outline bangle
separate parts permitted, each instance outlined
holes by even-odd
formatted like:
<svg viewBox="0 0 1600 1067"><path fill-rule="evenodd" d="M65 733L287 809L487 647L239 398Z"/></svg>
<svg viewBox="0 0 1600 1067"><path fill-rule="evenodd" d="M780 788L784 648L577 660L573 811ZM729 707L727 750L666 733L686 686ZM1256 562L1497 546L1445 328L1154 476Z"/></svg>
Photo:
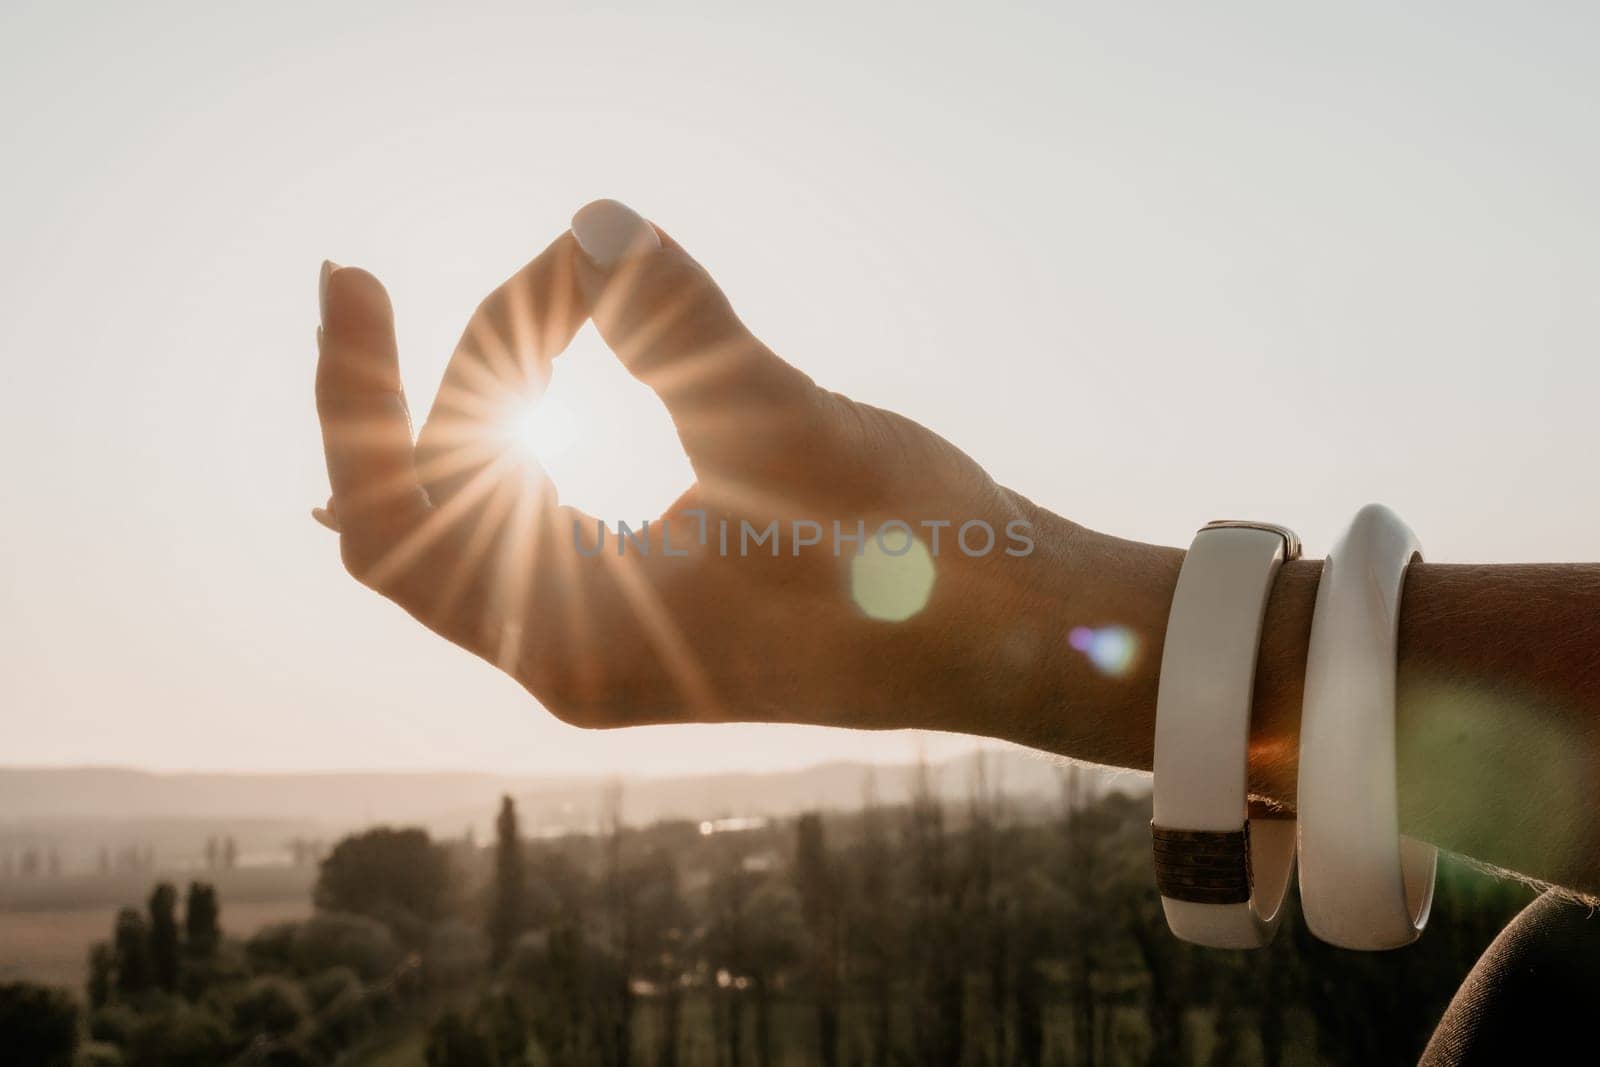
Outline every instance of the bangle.
<svg viewBox="0 0 1600 1067"><path fill-rule="evenodd" d="M1396 770L1396 671L1399 610L1405 570L1412 560L1421 559L1421 547L1415 534L1389 509L1371 504L1359 512L1325 559L1316 599L1307 659L1299 750L1298 799L1301 900L1307 925L1321 940L1349 949L1377 950L1399 947L1414 941L1426 923L1432 899L1437 853L1435 847L1400 836Z"/></svg>
<svg viewBox="0 0 1600 1067"><path fill-rule="evenodd" d="M1169 926L1179 938L1211 947L1244 948L1265 946L1274 935L1294 864L1294 819L1248 818L1248 750L1255 667L1268 597L1281 563L1299 556L1299 540L1289 529L1263 524L1229 521L1211 523L1198 532L1182 565L1169 615L1158 687L1153 765L1153 845L1157 885Z"/></svg>

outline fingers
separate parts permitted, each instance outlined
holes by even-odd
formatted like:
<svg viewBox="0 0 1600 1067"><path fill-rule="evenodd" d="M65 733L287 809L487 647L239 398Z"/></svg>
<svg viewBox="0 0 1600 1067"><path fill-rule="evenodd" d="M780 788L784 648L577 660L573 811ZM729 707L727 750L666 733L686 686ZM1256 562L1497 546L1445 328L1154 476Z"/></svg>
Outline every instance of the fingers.
<svg viewBox="0 0 1600 1067"><path fill-rule="evenodd" d="M632 374L655 390L669 409L690 452L759 425L761 420L804 397L813 387L809 379L770 351L746 329L715 282L682 248L626 206L612 200L596 200L573 217L572 232L580 249L578 277L598 330Z"/></svg>
<svg viewBox="0 0 1600 1067"><path fill-rule="evenodd" d="M626 619L618 572L628 572L631 561L603 556L595 519L557 506L548 483L528 483L504 458L481 460L450 436L437 438L442 459L467 457L475 470L453 467L437 476L458 481L454 491L432 501L422 487L400 381L392 311L381 284L361 270L329 267L323 271L323 314L316 391L333 496L313 517L339 534L346 566L358 579L390 598L439 633L522 679L535 679L571 701L603 691L610 668L601 634L615 634L614 618ZM576 247L569 234L483 303L446 379L479 382L481 368L510 354L522 369L508 374L515 384L535 372L523 360L545 359L565 345L585 316L571 270ZM460 398L440 402L430 425L450 429L476 419L479 410Z"/></svg>
<svg viewBox="0 0 1600 1067"><path fill-rule="evenodd" d="M457 345L418 441L418 471L421 483L436 506L455 496L507 450L514 415L539 395L548 380L550 360L565 348L587 318L587 310L576 281L576 246L570 233L565 233L480 303ZM524 477L542 478L530 460L521 473Z"/></svg>
<svg viewBox="0 0 1600 1067"><path fill-rule="evenodd" d="M410 424L400 381L392 311L387 294L375 278L361 270L324 263L320 286L322 313L316 381L316 396L330 481L346 560L355 572L371 566L427 518L428 506L415 474Z"/></svg>

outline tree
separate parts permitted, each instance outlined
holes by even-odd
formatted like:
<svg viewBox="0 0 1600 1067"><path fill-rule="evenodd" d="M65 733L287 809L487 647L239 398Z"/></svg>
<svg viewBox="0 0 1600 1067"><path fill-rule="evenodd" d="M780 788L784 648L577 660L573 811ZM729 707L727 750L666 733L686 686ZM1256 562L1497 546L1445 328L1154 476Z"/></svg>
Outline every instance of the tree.
<svg viewBox="0 0 1600 1067"><path fill-rule="evenodd" d="M124 997L132 997L147 991L153 985L153 969L150 954L149 927L142 915L134 908L122 908L115 919L113 942L117 993Z"/></svg>
<svg viewBox="0 0 1600 1067"><path fill-rule="evenodd" d="M352 913L376 918L391 925L403 940L415 941L416 925L434 922L445 913L450 883L448 860L444 851L433 843L424 829L380 827L342 839L321 863L313 899L318 910Z"/></svg>
<svg viewBox="0 0 1600 1067"><path fill-rule="evenodd" d="M470 1023L460 1012L451 1010L439 1017L430 1029L425 1054L426 1067L497 1067L494 1049L489 1039L476 1031Z"/></svg>
<svg viewBox="0 0 1600 1067"><path fill-rule="evenodd" d="M624 976L645 979L657 992L658 1018L655 1067L676 1067L682 1020L684 959L689 913L682 895L677 864L670 849L658 845L623 864L620 873L620 929L624 932L616 946Z"/></svg>
<svg viewBox="0 0 1600 1067"><path fill-rule="evenodd" d="M960 1063L966 1038L964 1026L965 985L963 935L969 934L961 914L963 890L959 873L950 858L951 840L942 803L934 790L928 765L920 763L905 823L908 868L907 903L912 926L920 934L906 946L914 981L910 1004L918 1063Z"/></svg>
<svg viewBox="0 0 1600 1067"><path fill-rule="evenodd" d="M71 1067L79 1046L78 1007L68 992L27 982L0 982L0 1033L4 1039L3 1054L8 1062L39 1067Z"/></svg>
<svg viewBox="0 0 1600 1067"><path fill-rule="evenodd" d="M1188 949L1165 929L1160 900L1146 877L1138 883L1121 887L1124 895L1116 907L1121 913L1126 932L1135 946L1144 965L1149 984L1145 999L1150 1046L1146 1060L1147 1067L1174 1067L1192 1062L1183 1022L1185 984L1182 980L1182 965ZM1223 1012L1219 1023L1231 1022ZM1095 818L1097 813L1085 813L1082 818Z"/></svg>
<svg viewBox="0 0 1600 1067"><path fill-rule="evenodd" d="M606 784L601 803L604 827L602 888L605 948L609 950L603 957L614 966L601 968L591 967L591 974L604 985L595 1021L599 1049L607 1067L627 1067L630 1059L632 1019L635 1005L630 979L637 929L630 896L625 886L622 858L622 787L620 781L612 780Z"/></svg>
<svg viewBox="0 0 1600 1067"><path fill-rule="evenodd" d="M893 1056L892 1038L895 997L894 982L901 956L899 938L903 917L894 886L895 859L884 812L876 799L876 779L869 767L863 782L863 804L860 816L860 837L848 868L852 877L851 907L845 921L849 940L856 954L855 968L863 985L868 1008L867 1054L861 1058L871 1067L889 1067Z"/></svg>
<svg viewBox="0 0 1600 1067"><path fill-rule="evenodd" d="M1099 1007L1093 978L1101 965L1098 952L1105 930L1107 894L1105 864L1105 841L1110 831L1109 815L1090 803L1092 786L1076 763L1066 768L1061 777L1063 855L1060 877L1068 908L1062 925L1070 943L1070 962L1073 1038L1075 1061L1092 1065L1098 1060ZM1163 1026L1171 1019L1161 1012L1155 998L1148 1000L1156 1016L1151 1023L1156 1045L1182 1038L1166 1033ZM1163 946L1151 939L1143 945L1154 952ZM1131 922L1138 923L1149 919L1142 913L1134 913Z"/></svg>
<svg viewBox="0 0 1600 1067"><path fill-rule="evenodd" d="M176 991L178 983L180 945L176 913L177 891L172 884L164 882L156 886L147 901L150 918L150 958L153 982L160 988L169 992Z"/></svg>
<svg viewBox="0 0 1600 1067"><path fill-rule="evenodd" d="M1008 835L1002 825L1004 811L999 793L990 782L988 754L980 751L974 755L970 782L967 840L968 913L962 924L972 928L976 962L980 963L987 981L988 1038L993 1059L1000 1062L1009 1062L1007 1016L1010 1003L1022 1006L1012 982L1016 977L1012 960L1017 948L1012 942L1014 919L1009 898L1002 884L1004 872L1009 868L1005 854ZM975 1036L982 1041L982 1029Z"/></svg>
<svg viewBox="0 0 1600 1067"><path fill-rule="evenodd" d="M828 853L821 814L807 813L798 820L795 877L801 905L801 915L808 935L810 981L817 1014L817 1037L819 1057L823 1067L837 1067L840 1053L839 1040L841 1005L840 972L842 910L836 873Z"/></svg>
<svg viewBox="0 0 1600 1067"><path fill-rule="evenodd" d="M92 944L89 954L89 974L86 985L86 991L89 1007L93 1010L103 1007L110 1001L115 977L115 958L111 947L105 940Z"/></svg>
<svg viewBox="0 0 1600 1067"><path fill-rule="evenodd" d="M1042 930L1036 937L1033 931L1023 931L1016 938L1016 949L1009 956L1012 972L1010 984L1016 1013L1015 1033L1011 1050L1013 1063L1018 1067L1040 1067L1044 1061L1044 1026L1043 981L1040 971L1040 960L1044 938Z"/></svg>
<svg viewBox="0 0 1600 1067"><path fill-rule="evenodd" d="M223 1020L207 1008L192 1006L177 1000L162 1010L140 1015L129 1037L126 1053L126 1067L211 1067L228 1061L232 1039Z"/></svg>
<svg viewBox="0 0 1600 1067"><path fill-rule="evenodd" d="M272 924L256 932L246 944L246 956L255 968L265 971L289 971L303 975L312 975L334 967L348 967L369 982L390 978L402 962L403 954L388 927L376 920L363 916L327 912L315 915L306 921Z"/></svg>
<svg viewBox="0 0 1600 1067"><path fill-rule="evenodd" d="M729 834L707 889L708 914L703 935L703 951L715 975L718 991L717 1018L714 1024L728 1063L743 1064L749 1044L743 1023L747 997L754 1009L754 1048L756 1064L767 1067L774 1062L773 1033L773 999L787 972L800 958L804 937L798 896L786 881L772 877L760 857L750 855L740 835Z"/></svg>
<svg viewBox="0 0 1600 1067"><path fill-rule="evenodd" d="M187 951L195 958L206 959L214 957L220 941L220 911L217 894L214 885L195 881L189 884L185 905L185 943Z"/></svg>
<svg viewBox="0 0 1600 1067"><path fill-rule="evenodd" d="M528 1026L550 1062L558 1064L603 1062L595 1036L594 1013L595 971L605 972L604 960L586 944L580 926L574 921L557 926L546 934L530 933L520 938L506 966L505 975L518 986L525 1002L534 1008Z"/></svg>
<svg viewBox="0 0 1600 1067"><path fill-rule="evenodd" d="M526 892L523 848L515 805L511 795L502 796L501 808L496 821L497 834L493 890L488 927L492 964L498 967L505 962L516 939L525 928Z"/></svg>
<svg viewBox="0 0 1600 1067"><path fill-rule="evenodd" d="M762 1067L771 1067L778 1059L774 1042L774 1010L776 996L785 983L788 974L801 959L804 937L799 900L791 885L780 879L767 879L760 883L750 901L750 915L755 920L746 943L750 953L747 964L749 987L753 996L755 1012L757 1063Z"/></svg>
<svg viewBox="0 0 1600 1067"><path fill-rule="evenodd" d="M526 1022L514 996L502 989L492 989L482 995L475 1009L473 1019L474 1029L488 1042L497 1067L515 1067L524 1063L527 1044L527 1027Z"/></svg>
<svg viewBox="0 0 1600 1067"><path fill-rule="evenodd" d="M307 1014L304 994L299 985L280 977L269 976L255 979L233 1003L234 1032L239 1036L255 1038L259 1034L269 1038L280 1038L292 1034L301 1024Z"/></svg>
<svg viewBox="0 0 1600 1067"><path fill-rule="evenodd" d="M479 926L460 918L449 918L436 924L430 929L427 943L422 954L423 969L430 986L441 988L463 988L473 986L483 975L491 956L489 943Z"/></svg>
<svg viewBox="0 0 1600 1067"><path fill-rule="evenodd" d="M742 1023L742 993L749 980L740 972L746 967L749 956L749 904L753 891L753 880L743 863L743 856L732 844L723 844L719 849L712 880L708 888L701 950L715 977L712 1025L718 1063L741 1065L744 1061L745 1040Z"/></svg>

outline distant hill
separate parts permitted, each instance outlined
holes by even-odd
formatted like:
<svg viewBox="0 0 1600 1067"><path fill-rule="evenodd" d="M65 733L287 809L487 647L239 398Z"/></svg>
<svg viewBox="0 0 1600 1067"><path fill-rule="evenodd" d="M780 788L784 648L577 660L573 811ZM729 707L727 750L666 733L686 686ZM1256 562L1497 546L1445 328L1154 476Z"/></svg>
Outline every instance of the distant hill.
<svg viewBox="0 0 1600 1067"><path fill-rule="evenodd" d="M668 818L711 819L734 816L779 816L814 808L850 809L860 806L869 788L880 804L901 804L911 795L918 767L837 761L795 771L609 780L598 776L516 776L460 772L344 772L291 774L161 773L119 768L0 768L0 849L58 845L76 867L95 850L131 842L149 843L165 857L190 856L211 834L236 833L245 851L273 850L292 837L332 837L374 823L417 824L446 837L472 831L486 837L501 795L516 796L525 828L533 835L592 830L598 825L610 791L620 787L623 818L633 824ZM1026 805L1053 804L1058 800L1061 762L1020 748L1003 747L981 753L989 786ZM931 765L927 770L933 791L952 801L967 797L978 774L978 753ZM1118 780L1129 790L1145 790L1144 780L1132 776ZM1110 779L1095 772L1102 785Z"/></svg>
<svg viewBox="0 0 1600 1067"><path fill-rule="evenodd" d="M854 762L833 762L793 771L634 779L621 782L624 819L637 823L669 818L709 819L733 816L780 816L811 809L854 809L860 807L869 793L881 804L900 805L910 797L920 768L909 764L880 765ZM1052 802L1059 796L1062 762L1023 749L1005 748L955 758L926 768L933 791L951 801L968 797L977 778L980 757L989 787L1021 802ZM534 784L516 793L525 824L532 828L591 828L601 814L606 783L598 779L585 782ZM1095 779L1103 783L1109 777L1096 770ZM1136 779L1130 779L1130 788L1143 789Z"/></svg>
<svg viewBox="0 0 1600 1067"><path fill-rule="evenodd" d="M342 824L378 821L423 821L443 811L478 803L505 791L521 792L534 780L467 772L192 773L169 773L117 768L0 768L0 822L44 818L267 818L328 821Z"/></svg>
<svg viewBox="0 0 1600 1067"><path fill-rule="evenodd" d="M514 776L465 772L171 773L115 768L0 768L0 825L46 820L145 819L272 819L348 826L382 822L486 824L501 794L516 795L529 823L588 828L611 781L601 776ZM908 797L917 767L836 761L794 771L621 779L625 819L646 822L666 817L709 818L732 815L776 815L814 807L850 808L860 805L869 779L880 803L896 804ZM1015 797L1049 797L1058 789L1059 761L1021 749L996 747L983 753L990 786ZM934 790L950 798L965 796L976 771L976 754L929 766Z"/></svg>

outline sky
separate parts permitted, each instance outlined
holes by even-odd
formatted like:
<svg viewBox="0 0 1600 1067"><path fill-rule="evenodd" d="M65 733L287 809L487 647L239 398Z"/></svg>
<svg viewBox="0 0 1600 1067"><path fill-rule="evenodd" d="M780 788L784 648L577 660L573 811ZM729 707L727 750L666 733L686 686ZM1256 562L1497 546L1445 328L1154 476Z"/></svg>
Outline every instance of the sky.
<svg viewBox="0 0 1600 1067"><path fill-rule="evenodd" d="M1106 533L1177 545L1213 517L1255 517L1293 525L1317 556L1359 504L1385 501L1416 527L1431 560L1469 562L1594 559L1600 524L1592 468L1600 378L1600 67L1592 59L1600 18L1590 5L1001 5L505 4L68 5L7 2L0 15L0 447L11 497L0 515L0 763L235 769L429 768L639 773L778 768L837 758L896 759L961 750L970 740L770 726L668 727L595 734L563 726L496 670L440 641L343 575L334 539L306 516L328 493L312 397L317 268L324 257L369 268L390 286L413 409L424 405L475 302L552 239L585 201L616 196L664 227L712 271L754 332L825 386L921 420L1035 502ZM661 409L586 333L560 362L549 402L602 432L552 463L564 499L611 517L649 516L686 484L687 467Z"/></svg>

